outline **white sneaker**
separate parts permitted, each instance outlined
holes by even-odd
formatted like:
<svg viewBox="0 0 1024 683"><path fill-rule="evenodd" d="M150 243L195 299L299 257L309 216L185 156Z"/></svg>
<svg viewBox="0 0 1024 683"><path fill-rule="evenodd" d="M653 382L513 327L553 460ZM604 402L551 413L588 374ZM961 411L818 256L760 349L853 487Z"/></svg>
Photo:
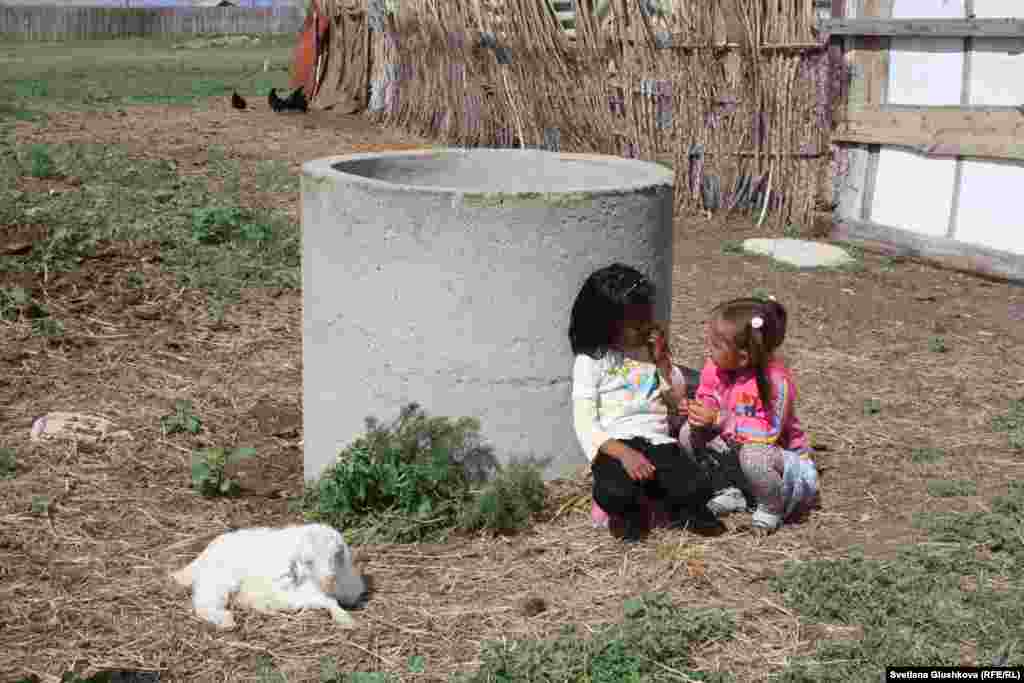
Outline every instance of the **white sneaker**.
<svg viewBox="0 0 1024 683"><path fill-rule="evenodd" d="M768 534L772 533L778 529L781 525L782 519L780 515L771 513L759 507L754 513L752 519L752 528L765 530Z"/></svg>
<svg viewBox="0 0 1024 683"><path fill-rule="evenodd" d="M712 500L708 502L706 506L717 518L734 512L741 512L747 510L747 502L741 491L735 486L719 491Z"/></svg>

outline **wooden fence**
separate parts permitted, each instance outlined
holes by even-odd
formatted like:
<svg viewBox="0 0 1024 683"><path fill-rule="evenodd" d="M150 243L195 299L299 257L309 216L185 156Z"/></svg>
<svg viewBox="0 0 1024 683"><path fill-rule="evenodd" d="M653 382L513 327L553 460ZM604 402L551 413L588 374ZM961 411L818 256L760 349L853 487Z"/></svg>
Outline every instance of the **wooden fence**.
<svg viewBox="0 0 1024 683"><path fill-rule="evenodd" d="M906 18L905 1L894 6L904 14L893 17L892 2L861 0L860 5L850 4L858 16L838 16L828 23L834 45L842 44L853 75L846 109L832 138L841 148L842 172L837 174L838 214L832 237L895 255L916 257L973 272L1024 282L1024 233L1016 201L1024 181L1024 110L1019 75L1024 69L1024 7L1002 6L1004 12L1015 11L1017 17L976 16L975 0L967 0L957 16L940 0L919 0L910 6L923 15L926 10L943 18ZM978 15L987 6L977 2Z"/></svg>
<svg viewBox="0 0 1024 683"><path fill-rule="evenodd" d="M86 39L109 39L113 38L211 34L267 34L294 33L300 30L305 17L305 8L293 6L278 6L263 8L214 7L210 8L138 8L31 6L0 6L0 38L11 40L29 40L36 41Z"/></svg>

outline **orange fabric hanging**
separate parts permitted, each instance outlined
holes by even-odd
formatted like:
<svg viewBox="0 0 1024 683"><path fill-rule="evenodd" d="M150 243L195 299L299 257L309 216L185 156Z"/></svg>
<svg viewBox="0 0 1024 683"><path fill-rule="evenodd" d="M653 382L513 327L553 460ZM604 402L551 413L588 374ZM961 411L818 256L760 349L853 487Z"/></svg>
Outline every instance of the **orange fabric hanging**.
<svg viewBox="0 0 1024 683"><path fill-rule="evenodd" d="M296 88L302 86L308 98L312 98L315 94L316 63L320 53L324 48L324 43L329 24L328 18L323 15L316 0L314 0L304 23L299 40L294 50L290 88Z"/></svg>

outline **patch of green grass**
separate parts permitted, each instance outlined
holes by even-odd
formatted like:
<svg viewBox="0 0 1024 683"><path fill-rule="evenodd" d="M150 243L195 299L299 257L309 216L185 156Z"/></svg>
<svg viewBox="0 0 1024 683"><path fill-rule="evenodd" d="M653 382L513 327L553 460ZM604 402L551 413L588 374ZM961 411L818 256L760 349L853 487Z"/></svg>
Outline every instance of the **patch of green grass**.
<svg viewBox="0 0 1024 683"><path fill-rule="evenodd" d="M163 266L174 273L182 286L204 290L211 298L232 301L244 287L298 287L300 280L301 246L300 230L295 221L283 213L242 207L213 194L207 177L179 177L175 162L132 158L116 148L93 145L64 145L45 148L57 175L78 177L83 183L77 190L52 195L37 193L11 193L9 201L0 201L0 222L15 224L43 224L48 227L47 238L37 242L26 256L0 256L0 270L50 272L73 270L92 255L101 241L135 241L159 244ZM22 152L17 172L28 174L27 154Z"/></svg>
<svg viewBox="0 0 1024 683"><path fill-rule="evenodd" d="M51 93L47 81L33 78L23 79L12 80L4 85L13 89L13 94L17 97L26 99L31 98L45 98Z"/></svg>
<svg viewBox="0 0 1024 683"><path fill-rule="evenodd" d="M0 319L7 320L17 320L22 318L35 319L45 317L49 314L46 308L33 299L23 287L10 287L8 288L0 288Z"/></svg>
<svg viewBox="0 0 1024 683"><path fill-rule="evenodd" d="M939 336L934 336L929 339L929 350L934 353L944 353L948 351L948 347L943 337Z"/></svg>
<svg viewBox="0 0 1024 683"><path fill-rule="evenodd" d="M913 449L910 456L911 462L918 464L932 464L940 461L945 458L945 453L940 449L932 447L922 447Z"/></svg>
<svg viewBox="0 0 1024 683"><path fill-rule="evenodd" d="M1024 450L1024 398L1012 401L1008 410L1005 414L997 416L993 418L992 425L995 430L999 432L1005 432L1008 436L1008 440L1010 447L1018 450Z"/></svg>
<svg viewBox="0 0 1024 683"><path fill-rule="evenodd" d="M991 513L978 511L967 513L937 513L921 514L915 518L915 524L926 531L933 540L956 544L962 544L966 547L979 546L985 547L997 554L991 562L1002 561L1013 567L1024 567L1024 501L1024 482L1012 481L1008 487L1008 493L995 499L991 504ZM1024 573L1021 569L1015 569L1016 575ZM968 553L968 558L974 554Z"/></svg>
<svg viewBox="0 0 1024 683"><path fill-rule="evenodd" d="M22 121L43 122L47 115L43 112L36 111L8 102L0 102L0 123L6 120L13 121Z"/></svg>
<svg viewBox="0 0 1024 683"><path fill-rule="evenodd" d="M196 243L207 245L220 245L234 241L239 242L253 243L257 245L269 242L273 236L273 226L267 222L261 221L252 211L235 206L214 206L192 209L191 236Z"/></svg>
<svg viewBox="0 0 1024 683"><path fill-rule="evenodd" d="M399 683L400 677L382 672L359 672L345 673L340 670L334 657L326 656L321 658L320 665L319 683ZM424 673L424 661L422 656L414 655L409 658L408 669L410 673Z"/></svg>
<svg viewBox="0 0 1024 683"><path fill-rule="evenodd" d="M864 411L865 415L876 415L880 413L882 408L882 405L880 400L876 398L869 398L864 400Z"/></svg>
<svg viewBox="0 0 1024 683"><path fill-rule="evenodd" d="M264 655L257 658L256 676L259 683L287 683L287 678L279 671L276 668L271 657Z"/></svg>
<svg viewBox="0 0 1024 683"><path fill-rule="evenodd" d="M557 637L545 640L510 640L485 644L481 656L481 664L476 672L454 676L452 680L461 683L479 683L531 681L537 683L560 683L564 681L587 681L593 683L654 683L685 680L706 681L729 681L732 677L693 671L691 652L696 645L731 638L735 630L734 617L721 609L686 609L675 606L664 593L648 594L626 601L622 622L599 627L589 638L575 625L567 626Z"/></svg>
<svg viewBox="0 0 1024 683"><path fill-rule="evenodd" d="M40 495L34 495L31 500L31 510L32 514L40 516L45 516L49 514L50 508L50 501L48 497Z"/></svg>
<svg viewBox="0 0 1024 683"><path fill-rule="evenodd" d="M128 289L143 289L145 286L145 279L143 274L137 271L129 272L125 279L125 284Z"/></svg>
<svg viewBox="0 0 1024 683"><path fill-rule="evenodd" d="M826 683L845 681L873 683L885 666L934 665L963 665L961 647L967 643L976 651L979 664L990 663L1017 639L1024 612L1024 588L1021 583L1024 554L1024 485L1012 481L1006 494L993 501L991 512L925 514L918 517L917 524L928 532L932 542L905 549L893 560L875 560L856 555L845 559L792 563L771 583L783 596L784 602L806 621L863 627L862 638L824 643L813 656L795 659L777 680L789 683L819 681Z"/></svg>
<svg viewBox="0 0 1024 683"><path fill-rule="evenodd" d="M238 161L229 157L225 149L219 146L211 146L208 151L208 165L211 174L217 177L221 180L223 187L222 195L239 198L240 188L240 175L241 169Z"/></svg>
<svg viewBox="0 0 1024 683"><path fill-rule="evenodd" d="M739 240L725 240L722 245L722 252L729 254L742 254L746 253L743 247L743 242Z"/></svg>
<svg viewBox="0 0 1024 683"><path fill-rule="evenodd" d="M355 542L411 542L443 539L455 530L484 530L507 533L523 528L544 503L544 484L532 465L517 462L501 468L489 447L482 445L477 421L471 418L428 417L415 403L403 407L397 420L391 426L382 426L373 418L366 418L367 432L346 448L316 482L307 487L302 505L307 519L346 529Z"/></svg>
<svg viewBox="0 0 1024 683"><path fill-rule="evenodd" d="M460 527L472 531L485 529L498 533L512 533L526 527L532 516L544 509L545 491L543 480L537 467L524 463L512 463L502 469L498 476L478 495L473 503L464 509Z"/></svg>
<svg viewBox="0 0 1024 683"><path fill-rule="evenodd" d="M28 155L29 173L32 177L39 178L49 178L56 175L56 168L46 145L36 144L28 146Z"/></svg>
<svg viewBox="0 0 1024 683"><path fill-rule="evenodd" d="M87 144L31 145L28 149L38 148L53 161L55 175L73 176L88 184L115 186L125 188L154 190L172 188L176 185L178 179L176 162L164 160L132 157L116 146L88 143ZM23 163L23 170L28 170Z"/></svg>
<svg viewBox="0 0 1024 683"><path fill-rule="evenodd" d="M823 270L818 268L804 268L779 260L769 257L764 257L769 259L769 263L772 270L778 272L792 273L810 270Z"/></svg>
<svg viewBox="0 0 1024 683"><path fill-rule="evenodd" d="M421 655L411 655L408 660L407 665L408 671L411 673L424 673L426 669L426 659Z"/></svg>
<svg viewBox="0 0 1024 683"><path fill-rule="evenodd" d="M0 99L20 109L43 110L108 108L150 104L191 105L203 104L211 98L225 97L235 90L247 97L265 96L271 87L284 88L289 83L287 70L261 71L264 59L280 64L290 63L290 52L295 42L295 35L262 37L259 43L185 50L175 49L177 40L131 39L18 44L18 60L5 60L0 57Z"/></svg>
<svg viewBox="0 0 1024 683"><path fill-rule="evenodd" d="M236 496L242 489L237 481L228 477L225 471L226 466L256 456L255 448L247 447L240 447L229 451L221 446L202 450L192 456L191 475L193 488L205 496L211 497L222 496Z"/></svg>
<svg viewBox="0 0 1024 683"><path fill-rule="evenodd" d="M16 321L29 321L34 334L53 339L61 338L64 333L64 325L60 321L50 317L49 311L41 304L30 296L26 290L20 287L0 288L0 319Z"/></svg>
<svg viewBox="0 0 1024 683"><path fill-rule="evenodd" d="M32 328L34 333L40 336L53 340L58 339L63 336L65 332L65 328L62 322L53 318L47 317L32 320Z"/></svg>
<svg viewBox="0 0 1024 683"><path fill-rule="evenodd" d="M288 164L279 160L266 160L258 163L256 173L256 183L258 190L266 192L296 192L299 188L299 179L297 175L292 174Z"/></svg>
<svg viewBox="0 0 1024 683"><path fill-rule="evenodd" d="M193 412L192 402L183 399L179 399L174 402L174 412L161 418L161 430L165 436L181 432L193 435L198 434L201 429L202 422Z"/></svg>
<svg viewBox="0 0 1024 683"><path fill-rule="evenodd" d="M32 263L35 267L30 269L46 274L57 271L68 271L76 269L87 258L94 254L99 242L98 236L74 225L52 225L59 219L51 218L56 212L45 211L34 215L52 226L47 238L36 243L27 259L22 260L26 263Z"/></svg>
<svg viewBox="0 0 1024 683"><path fill-rule="evenodd" d="M7 479L12 478L16 475L17 471L16 453L14 449L8 447L4 447L0 449L0 479Z"/></svg>
<svg viewBox="0 0 1024 683"><path fill-rule="evenodd" d="M971 496L977 494L977 489L976 485L973 481L965 480L932 480L927 483L927 490L930 496L937 497L948 497Z"/></svg>
<svg viewBox="0 0 1024 683"><path fill-rule="evenodd" d="M890 272L894 271L899 262L897 259L891 256L882 256L880 259L880 268L885 272Z"/></svg>

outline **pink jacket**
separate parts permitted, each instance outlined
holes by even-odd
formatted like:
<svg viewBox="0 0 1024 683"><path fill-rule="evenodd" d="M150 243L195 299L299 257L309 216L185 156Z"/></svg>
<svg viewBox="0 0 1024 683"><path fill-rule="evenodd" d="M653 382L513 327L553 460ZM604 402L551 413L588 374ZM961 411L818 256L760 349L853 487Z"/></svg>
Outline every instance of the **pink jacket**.
<svg viewBox="0 0 1024 683"><path fill-rule="evenodd" d="M786 450L801 452L808 450L808 443L795 412L796 389L790 371L780 362L774 361L767 367L767 375L773 391L774 409L770 415L760 400L755 373L749 369L730 371L720 369L709 359L703 367L696 395L697 400L707 405L713 405L719 408L718 430L725 441L733 443L759 443L776 445Z"/></svg>

